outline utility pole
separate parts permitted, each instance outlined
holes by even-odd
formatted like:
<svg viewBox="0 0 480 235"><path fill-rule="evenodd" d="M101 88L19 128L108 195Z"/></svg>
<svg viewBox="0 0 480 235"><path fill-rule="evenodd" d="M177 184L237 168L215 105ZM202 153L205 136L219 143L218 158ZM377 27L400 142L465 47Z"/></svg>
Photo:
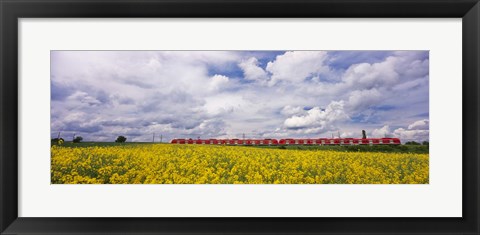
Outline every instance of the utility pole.
<svg viewBox="0 0 480 235"><path fill-rule="evenodd" d="M244 132L242 136L243 140L245 140L245 134Z"/></svg>
<svg viewBox="0 0 480 235"><path fill-rule="evenodd" d="M153 133L153 139L152 141L154 144L155 140L155 133Z"/></svg>
<svg viewBox="0 0 480 235"><path fill-rule="evenodd" d="M161 133L160 137L160 141L162 144L163 135Z"/></svg>
<svg viewBox="0 0 480 235"><path fill-rule="evenodd" d="M340 138L340 132L338 130L338 138Z"/></svg>
<svg viewBox="0 0 480 235"><path fill-rule="evenodd" d="M76 133L74 133L73 136L72 141L75 140Z"/></svg>
<svg viewBox="0 0 480 235"><path fill-rule="evenodd" d="M58 139L60 139L60 136L61 132L58 132L57 140Z"/></svg>

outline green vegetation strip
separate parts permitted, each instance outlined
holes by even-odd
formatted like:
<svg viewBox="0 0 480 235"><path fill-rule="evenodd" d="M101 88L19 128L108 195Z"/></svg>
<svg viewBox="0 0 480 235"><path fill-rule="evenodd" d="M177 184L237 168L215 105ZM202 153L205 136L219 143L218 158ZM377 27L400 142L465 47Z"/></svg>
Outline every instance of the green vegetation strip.
<svg viewBox="0 0 480 235"><path fill-rule="evenodd" d="M429 153L429 145L377 145L371 146L365 145L343 146L311 146L305 145L289 146L285 145L283 146L247 146L245 147L259 148L274 149L297 150L308 150L312 151L319 150L329 150L345 152L372 152L395 153ZM78 143L66 142L61 146L66 147L89 147L126 146L134 146L148 144L169 144L167 143L135 142L118 143L110 142L84 142Z"/></svg>
<svg viewBox="0 0 480 235"><path fill-rule="evenodd" d="M275 149L296 150L329 150L347 152L371 152L394 153L416 153L420 154L425 153L429 153L429 145L375 145L371 146L367 145L339 146L310 146L306 145L290 146L285 145L283 146L250 146L257 148L271 148Z"/></svg>

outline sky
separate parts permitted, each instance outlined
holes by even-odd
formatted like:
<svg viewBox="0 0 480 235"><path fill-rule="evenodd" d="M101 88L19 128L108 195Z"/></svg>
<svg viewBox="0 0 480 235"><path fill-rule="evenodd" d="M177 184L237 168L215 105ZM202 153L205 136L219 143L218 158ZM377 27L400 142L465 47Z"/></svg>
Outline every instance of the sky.
<svg viewBox="0 0 480 235"><path fill-rule="evenodd" d="M429 141L429 51L51 51L51 138L59 136L68 141L75 135L83 137L84 141L114 141L119 134L125 136L128 141L152 141L155 134L155 141L169 141L174 138L244 138L299 138L346 137L361 138L364 129L369 137L397 137L404 141Z"/></svg>

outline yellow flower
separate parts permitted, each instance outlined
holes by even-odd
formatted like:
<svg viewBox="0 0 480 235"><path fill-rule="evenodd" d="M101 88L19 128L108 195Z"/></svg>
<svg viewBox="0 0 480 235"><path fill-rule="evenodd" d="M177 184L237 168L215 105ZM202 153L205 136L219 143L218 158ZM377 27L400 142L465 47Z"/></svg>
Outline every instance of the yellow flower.
<svg viewBox="0 0 480 235"><path fill-rule="evenodd" d="M424 184L429 182L429 154L395 153L343 152L325 150L308 151L298 150L267 149L237 146L183 145L155 144L134 144L122 146L90 147L79 147L51 146L51 182L55 184Z"/></svg>

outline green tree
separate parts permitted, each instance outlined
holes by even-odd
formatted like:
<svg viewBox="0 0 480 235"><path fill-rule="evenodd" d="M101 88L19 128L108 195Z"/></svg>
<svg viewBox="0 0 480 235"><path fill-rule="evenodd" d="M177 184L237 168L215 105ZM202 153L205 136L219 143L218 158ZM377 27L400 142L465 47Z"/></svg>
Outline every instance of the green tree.
<svg viewBox="0 0 480 235"><path fill-rule="evenodd" d="M410 142L406 142L405 145L420 145L420 143L413 141L408 141Z"/></svg>
<svg viewBox="0 0 480 235"><path fill-rule="evenodd" d="M79 136L78 136L73 139L73 143L80 143L83 139L83 137Z"/></svg>
<svg viewBox="0 0 480 235"><path fill-rule="evenodd" d="M116 140L114 141L118 143L122 143L126 142L127 138L123 136L118 136Z"/></svg>

